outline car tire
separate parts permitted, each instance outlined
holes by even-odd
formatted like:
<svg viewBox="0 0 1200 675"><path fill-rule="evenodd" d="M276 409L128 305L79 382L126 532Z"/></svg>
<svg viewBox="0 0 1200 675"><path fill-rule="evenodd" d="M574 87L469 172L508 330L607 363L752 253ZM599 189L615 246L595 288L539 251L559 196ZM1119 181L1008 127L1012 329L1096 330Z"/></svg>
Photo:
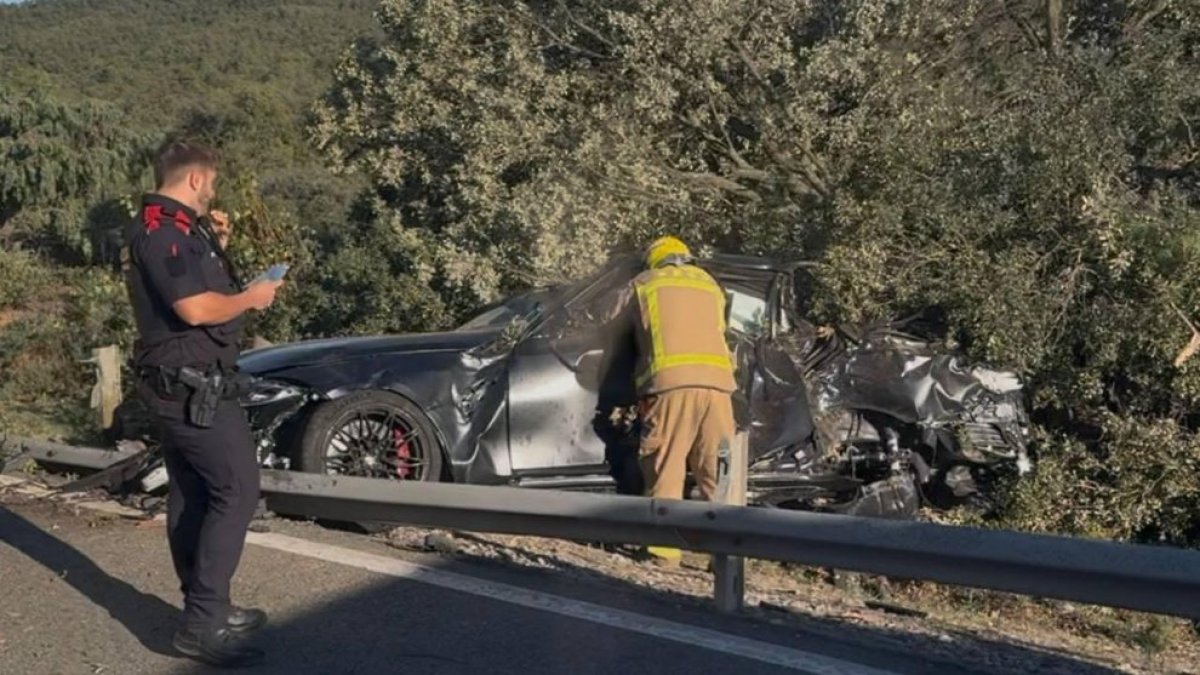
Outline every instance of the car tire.
<svg viewBox="0 0 1200 675"><path fill-rule="evenodd" d="M408 438L419 442L421 469L414 477L395 476L397 479L436 482L442 478L442 452L435 429L423 411L408 399L393 393L381 391L365 391L352 394L323 404L314 410L307 422L301 440L297 467L300 471L316 473L332 473L328 463L330 447L339 432L354 433L346 427L361 421L365 416L368 423L383 424L377 417L380 413L394 415L396 423L413 433ZM339 471L337 475L351 475L370 476L370 472ZM358 434L371 433L372 429L362 429Z"/></svg>
<svg viewBox="0 0 1200 675"><path fill-rule="evenodd" d="M383 391L365 391L351 394L323 404L316 408L305 424L296 459L296 468L301 472L369 477L384 479L438 482L443 478L443 453L434 426L422 410L411 401L399 395ZM392 526L378 523L361 522L355 524L369 532L378 532ZM419 453L419 471L410 459ZM414 472L408 476L400 475L405 466ZM331 466L331 460L336 456L339 466ZM401 457L406 448L409 461Z"/></svg>

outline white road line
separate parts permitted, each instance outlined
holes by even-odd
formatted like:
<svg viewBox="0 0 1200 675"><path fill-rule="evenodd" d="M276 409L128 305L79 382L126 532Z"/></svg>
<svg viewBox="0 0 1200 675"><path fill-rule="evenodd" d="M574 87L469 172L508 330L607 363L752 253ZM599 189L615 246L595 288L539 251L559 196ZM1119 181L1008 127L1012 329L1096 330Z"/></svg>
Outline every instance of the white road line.
<svg viewBox="0 0 1200 675"><path fill-rule="evenodd" d="M435 569L394 558L272 533L248 533L247 542L255 545L406 579L620 629L817 675L896 675L891 672L830 657L677 622L657 618L506 584Z"/></svg>

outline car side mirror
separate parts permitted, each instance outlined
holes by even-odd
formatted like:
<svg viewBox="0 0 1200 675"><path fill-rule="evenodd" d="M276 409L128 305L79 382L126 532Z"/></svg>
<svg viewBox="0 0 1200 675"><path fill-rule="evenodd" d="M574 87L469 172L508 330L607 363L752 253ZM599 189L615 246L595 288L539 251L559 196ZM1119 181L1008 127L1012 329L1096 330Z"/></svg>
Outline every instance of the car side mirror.
<svg viewBox="0 0 1200 675"><path fill-rule="evenodd" d="M594 349L583 353L576 359L572 369L575 373L576 378L580 385L589 390L594 391L598 390L601 384L602 376L601 368L604 360L604 350Z"/></svg>

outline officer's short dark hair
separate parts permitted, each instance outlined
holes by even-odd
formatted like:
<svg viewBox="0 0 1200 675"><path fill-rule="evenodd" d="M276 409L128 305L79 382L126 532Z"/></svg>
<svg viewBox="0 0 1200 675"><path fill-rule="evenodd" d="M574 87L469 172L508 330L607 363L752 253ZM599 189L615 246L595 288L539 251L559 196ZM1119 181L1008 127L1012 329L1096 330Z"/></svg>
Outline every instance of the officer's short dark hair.
<svg viewBox="0 0 1200 675"><path fill-rule="evenodd" d="M216 169L218 164L218 156L215 150L194 142L183 140L168 140L161 145L156 154L154 164L154 176L157 189L178 179L182 171L194 167L200 167L210 169Z"/></svg>

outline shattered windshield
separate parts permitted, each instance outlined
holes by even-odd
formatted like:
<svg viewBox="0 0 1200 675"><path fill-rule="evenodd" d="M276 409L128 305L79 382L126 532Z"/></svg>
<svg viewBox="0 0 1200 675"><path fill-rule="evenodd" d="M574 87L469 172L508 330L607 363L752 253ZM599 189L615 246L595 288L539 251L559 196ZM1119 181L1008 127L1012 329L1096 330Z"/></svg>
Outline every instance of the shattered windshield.
<svg viewBox="0 0 1200 675"><path fill-rule="evenodd" d="M533 320L539 315L546 302L547 298L552 295L553 289L539 289L518 295L485 309L478 315L459 326L457 330L464 331L503 327L518 319L528 322Z"/></svg>
<svg viewBox="0 0 1200 675"><path fill-rule="evenodd" d="M531 290L484 308L480 313L459 326L456 330L465 331L507 327L517 322L528 327L536 323L549 312L554 314L565 308L568 312L575 310L581 295L587 292L589 296L620 288L634 275L627 271L628 261L619 260L605 266L592 275L572 282Z"/></svg>

